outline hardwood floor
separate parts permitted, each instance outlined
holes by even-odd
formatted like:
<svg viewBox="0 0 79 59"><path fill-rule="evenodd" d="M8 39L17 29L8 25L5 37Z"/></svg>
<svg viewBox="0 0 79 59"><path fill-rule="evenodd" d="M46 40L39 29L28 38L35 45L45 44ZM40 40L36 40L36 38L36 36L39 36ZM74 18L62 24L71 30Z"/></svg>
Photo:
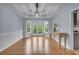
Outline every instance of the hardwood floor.
<svg viewBox="0 0 79 59"><path fill-rule="evenodd" d="M75 54L79 55L79 49L74 49Z"/></svg>
<svg viewBox="0 0 79 59"><path fill-rule="evenodd" d="M0 51L0 55L75 55L75 53L67 49L68 50L64 50L64 48L61 48L60 50L59 45L55 40L48 39L50 38L42 37L31 37L27 39L22 39L13 45L1 52Z"/></svg>

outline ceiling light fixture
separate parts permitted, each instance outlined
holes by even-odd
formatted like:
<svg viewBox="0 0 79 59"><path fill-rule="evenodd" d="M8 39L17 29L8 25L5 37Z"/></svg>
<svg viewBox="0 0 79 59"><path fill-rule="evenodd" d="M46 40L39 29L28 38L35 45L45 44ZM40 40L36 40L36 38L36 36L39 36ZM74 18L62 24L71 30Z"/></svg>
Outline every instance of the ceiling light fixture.
<svg viewBox="0 0 79 59"><path fill-rule="evenodd" d="M38 18L39 18L39 14L38 7L38 3L36 3L36 8L35 17Z"/></svg>
<svg viewBox="0 0 79 59"><path fill-rule="evenodd" d="M35 14L36 19L37 18L39 18L39 13L37 11Z"/></svg>

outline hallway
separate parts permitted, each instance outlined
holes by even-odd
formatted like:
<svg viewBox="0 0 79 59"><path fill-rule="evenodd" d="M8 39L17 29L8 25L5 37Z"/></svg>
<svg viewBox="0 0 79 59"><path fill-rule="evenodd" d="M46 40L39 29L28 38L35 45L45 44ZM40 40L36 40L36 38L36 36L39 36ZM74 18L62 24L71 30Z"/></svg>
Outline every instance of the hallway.
<svg viewBox="0 0 79 59"><path fill-rule="evenodd" d="M47 37L43 37L37 36L39 37L31 37L27 39L22 39L13 45L1 52L0 53L2 55L72 55L76 54L71 51L67 49L66 52L62 46L61 50L59 47L59 44L54 40L52 40Z"/></svg>

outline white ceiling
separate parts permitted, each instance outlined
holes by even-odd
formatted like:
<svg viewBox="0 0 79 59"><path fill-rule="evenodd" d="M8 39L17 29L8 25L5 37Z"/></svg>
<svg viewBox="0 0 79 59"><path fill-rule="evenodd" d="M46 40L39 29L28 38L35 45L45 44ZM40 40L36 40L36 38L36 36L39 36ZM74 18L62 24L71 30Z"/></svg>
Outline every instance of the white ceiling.
<svg viewBox="0 0 79 59"><path fill-rule="evenodd" d="M39 14L39 18L46 18L53 17L54 16L56 12L62 4L60 3L39 3L39 9L38 7ZM12 4L16 10L17 10L20 15L21 16L25 18L35 18L35 16L36 8L35 3L18 3L16 4Z"/></svg>

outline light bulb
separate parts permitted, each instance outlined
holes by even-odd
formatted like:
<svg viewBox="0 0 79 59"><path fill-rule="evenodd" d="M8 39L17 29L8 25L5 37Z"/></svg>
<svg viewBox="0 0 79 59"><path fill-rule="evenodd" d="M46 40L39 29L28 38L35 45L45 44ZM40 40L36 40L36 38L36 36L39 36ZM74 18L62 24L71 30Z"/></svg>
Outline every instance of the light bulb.
<svg viewBox="0 0 79 59"><path fill-rule="evenodd" d="M39 18L39 14L37 13L35 14L36 18Z"/></svg>

